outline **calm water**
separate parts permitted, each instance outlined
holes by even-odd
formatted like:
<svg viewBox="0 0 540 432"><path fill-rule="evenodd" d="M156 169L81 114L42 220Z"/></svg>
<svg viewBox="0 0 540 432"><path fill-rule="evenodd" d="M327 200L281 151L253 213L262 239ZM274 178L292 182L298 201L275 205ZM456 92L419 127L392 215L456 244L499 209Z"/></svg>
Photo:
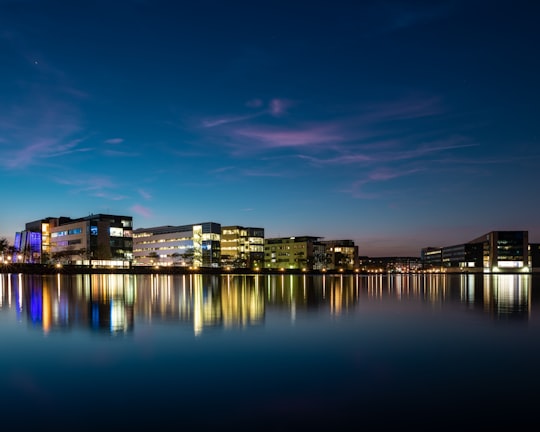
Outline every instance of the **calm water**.
<svg viewBox="0 0 540 432"><path fill-rule="evenodd" d="M440 427L521 426L535 421L540 402L540 276L522 275L269 276L129 275L30 276L0 274L0 427L37 430L130 429L151 426L179 430L231 429L244 430L358 430L364 427L414 426L432 429Z"/></svg>

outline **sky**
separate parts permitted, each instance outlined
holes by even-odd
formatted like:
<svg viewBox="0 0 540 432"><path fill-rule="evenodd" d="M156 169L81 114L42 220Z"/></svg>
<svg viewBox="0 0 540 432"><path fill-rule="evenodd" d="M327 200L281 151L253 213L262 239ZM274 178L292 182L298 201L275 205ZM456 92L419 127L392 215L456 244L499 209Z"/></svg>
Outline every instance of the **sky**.
<svg viewBox="0 0 540 432"><path fill-rule="evenodd" d="M540 109L539 2L531 1L263 1L108 1L0 0L0 236L10 240L30 221L57 216L79 217L101 213L133 216L134 228L212 222L265 228L265 237L318 236L326 240L353 239L362 256L419 256L422 247L461 244L493 230L528 230L530 242L540 242Z"/></svg>

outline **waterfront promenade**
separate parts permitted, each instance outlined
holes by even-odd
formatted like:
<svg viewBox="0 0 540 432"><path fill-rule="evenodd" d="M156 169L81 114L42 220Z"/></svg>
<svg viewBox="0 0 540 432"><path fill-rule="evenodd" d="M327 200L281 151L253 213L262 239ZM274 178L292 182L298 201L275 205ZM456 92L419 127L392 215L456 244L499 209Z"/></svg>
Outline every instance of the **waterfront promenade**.
<svg viewBox="0 0 540 432"><path fill-rule="evenodd" d="M13 263L0 265L0 273L45 274L270 274L354 274L363 273L359 270L313 270L291 269L278 269L226 268L217 268L174 266L142 266L120 267L108 267L80 265L58 265Z"/></svg>
<svg viewBox="0 0 540 432"><path fill-rule="evenodd" d="M174 266L146 266L112 267L93 266L68 264L64 265L44 264L5 263L0 266L0 274L60 274L179 274L261 274L266 275L287 274L332 275L352 275L356 274L369 275L396 273L392 271L381 270L349 269L333 269L315 270L299 269L231 268L225 267L217 268ZM488 272L481 268L462 269L458 268L449 268L447 269L422 269L406 272L408 274L447 274L451 273L466 274L523 274L540 273L540 269L535 268L530 271L526 271L509 269L504 271Z"/></svg>

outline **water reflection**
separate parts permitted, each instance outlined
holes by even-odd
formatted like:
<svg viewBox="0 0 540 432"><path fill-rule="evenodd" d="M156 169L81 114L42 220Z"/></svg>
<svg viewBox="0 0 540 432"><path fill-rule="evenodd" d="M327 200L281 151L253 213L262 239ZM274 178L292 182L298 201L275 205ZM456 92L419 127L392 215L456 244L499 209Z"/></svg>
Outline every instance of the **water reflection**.
<svg viewBox="0 0 540 432"><path fill-rule="evenodd" d="M444 275L439 274L355 276L333 275L312 276L304 275L137 275L69 275L43 276L4 274L0 276L0 311L13 310L18 320L26 319L30 324L46 332L80 326L113 334L127 333L133 329L136 318L148 322L174 322L191 326L196 336L210 328L230 328L260 325L264 323L266 308L289 310L292 321L300 311L320 310L337 316L371 301L414 301L439 305L448 304L462 305L498 320L528 320L531 314L531 296L533 281L539 282L540 275L486 275L478 274Z"/></svg>

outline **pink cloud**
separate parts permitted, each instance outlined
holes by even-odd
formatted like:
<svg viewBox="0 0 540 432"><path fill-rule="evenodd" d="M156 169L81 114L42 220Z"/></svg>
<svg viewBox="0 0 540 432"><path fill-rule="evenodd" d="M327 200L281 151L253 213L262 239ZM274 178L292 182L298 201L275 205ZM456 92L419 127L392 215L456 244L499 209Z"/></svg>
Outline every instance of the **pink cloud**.
<svg viewBox="0 0 540 432"><path fill-rule="evenodd" d="M408 175L418 172L420 169L393 170L388 168L380 168L373 171L369 174L369 179L375 181L383 181L390 180L394 178L402 177Z"/></svg>
<svg viewBox="0 0 540 432"><path fill-rule="evenodd" d="M270 113L274 116L280 116L286 113L286 110L291 106L291 102L283 99L279 99L275 98L277 99L272 99L269 104L269 109Z"/></svg>
<svg viewBox="0 0 540 432"><path fill-rule="evenodd" d="M79 144L84 140L75 136L82 131L76 107L69 103L36 96L33 100L21 105L0 109L0 126L4 131L4 143L2 163L9 168L19 168L34 164L43 159L61 156L71 153L89 150L80 148Z"/></svg>
<svg viewBox="0 0 540 432"><path fill-rule="evenodd" d="M141 216L146 217L151 217L153 216L153 212L148 208L137 204L135 205L134 205L129 209L131 210L135 213Z"/></svg>
<svg viewBox="0 0 540 432"><path fill-rule="evenodd" d="M327 144L344 141L345 137L343 135L334 133L329 127L315 127L311 128L296 130L280 130L267 128L255 129L257 128L243 129L238 129L233 133L237 136L257 140L265 146L271 148L295 147L299 147L312 145Z"/></svg>
<svg viewBox="0 0 540 432"><path fill-rule="evenodd" d="M123 138L112 138L104 141L107 144L119 144L125 141L124 140Z"/></svg>
<svg viewBox="0 0 540 432"><path fill-rule="evenodd" d="M394 120L399 120L412 119L431 116L441 114L443 110L439 99L434 97L428 98L409 98L396 101L372 105L366 108L366 113L360 116L360 119L367 122L374 122Z"/></svg>

